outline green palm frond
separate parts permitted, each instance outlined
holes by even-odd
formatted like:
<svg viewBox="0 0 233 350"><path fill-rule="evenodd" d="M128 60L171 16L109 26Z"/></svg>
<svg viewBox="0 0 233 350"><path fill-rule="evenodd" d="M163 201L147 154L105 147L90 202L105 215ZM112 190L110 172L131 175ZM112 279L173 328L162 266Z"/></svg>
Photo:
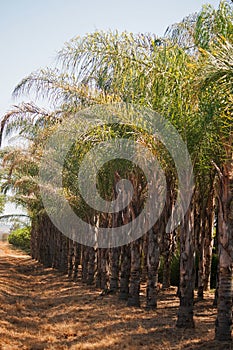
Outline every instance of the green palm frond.
<svg viewBox="0 0 233 350"><path fill-rule="evenodd" d="M194 36L195 43L197 47L207 50L209 50L212 42L214 42L217 36L221 35L231 41L233 37L233 9L231 4L225 0L221 0L218 9L216 10L210 5L204 5L201 12L199 13L196 24Z"/></svg>
<svg viewBox="0 0 233 350"><path fill-rule="evenodd" d="M206 61L201 72L202 79L202 83L203 87L205 87L212 83L220 84L222 88L227 89L225 90L232 94L233 84L233 44L221 36L211 47L210 51L202 51L202 52L206 58Z"/></svg>
<svg viewBox="0 0 233 350"><path fill-rule="evenodd" d="M167 28L164 35L167 38L173 43L178 45L189 52L192 53L195 48L194 34L198 15L199 14L195 13L184 18L181 22L173 24Z"/></svg>
<svg viewBox="0 0 233 350"><path fill-rule="evenodd" d="M8 135L12 133L12 132L29 130L29 127L43 120L44 122L52 118L52 115L45 109L39 107L32 102L28 103L24 102L18 105L13 106L12 110L5 114L1 120L0 135L0 145L2 142L3 134L4 132Z"/></svg>
<svg viewBox="0 0 233 350"><path fill-rule="evenodd" d="M29 76L25 78L18 84L14 90L13 95L16 97L20 96L24 94L29 94L35 97L33 98L47 99L53 106L57 106L64 103L75 105L79 105L84 104L89 105L91 100L99 99L98 92L93 88L88 90L85 85L80 83L77 78L74 74L62 73L57 69L43 69L30 74Z"/></svg>

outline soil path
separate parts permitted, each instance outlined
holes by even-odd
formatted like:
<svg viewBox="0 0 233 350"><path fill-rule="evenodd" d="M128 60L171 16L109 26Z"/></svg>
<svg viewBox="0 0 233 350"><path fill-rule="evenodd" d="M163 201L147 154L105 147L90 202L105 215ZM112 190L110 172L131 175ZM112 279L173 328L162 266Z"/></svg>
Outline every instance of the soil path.
<svg viewBox="0 0 233 350"><path fill-rule="evenodd" d="M100 290L88 288L79 281L76 283L69 281L67 277L54 270L45 268L20 251L14 249L6 243L0 242L0 350L7 350L22 349L20 350L63 349L109 350L113 349L150 350L211 349L221 350L233 349L232 345L228 343L223 344L214 342L214 323L216 315L216 309L212 307L213 294L208 294L205 301L195 303L195 320L196 326L195 330L186 330L176 329L175 322L179 301L175 295L176 289L172 288L168 291L160 293L157 311L146 311L144 307L145 301L144 291L142 295L142 308L128 308L124 302L119 302L117 295L100 296Z"/></svg>

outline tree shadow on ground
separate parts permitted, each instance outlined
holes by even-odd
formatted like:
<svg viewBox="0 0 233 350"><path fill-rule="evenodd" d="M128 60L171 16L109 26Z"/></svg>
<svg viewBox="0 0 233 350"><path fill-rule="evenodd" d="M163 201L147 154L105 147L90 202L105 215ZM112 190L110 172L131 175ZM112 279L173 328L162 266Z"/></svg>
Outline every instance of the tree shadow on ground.
<svg viewBox="0 0 233 350"><path fill-rule="evenodd" d="M230 343L223 344L214 341L214 324L217 310L212 306L213 294L206 294L206 300L196 303L194 312L196 326L194 330L177 329L175 325L179 301L177 297L175 288L160 292L158 299L158 309L151 311L145 309L145 288L143 284L141 297L142 303L142 308L128 308L125 301L119 301L118 295L112 295L100 296L101 291L83 284L80 279L75 283L59 272L42 266L27 256L22 257L0 256L0 348L12 350L17 349L54 349L58 350L75 349L115 350L129 349L152 350L156 349L167 350L171 349L178 350L183 349L187 350L216 349L225 350L232 349Z"/></svg>

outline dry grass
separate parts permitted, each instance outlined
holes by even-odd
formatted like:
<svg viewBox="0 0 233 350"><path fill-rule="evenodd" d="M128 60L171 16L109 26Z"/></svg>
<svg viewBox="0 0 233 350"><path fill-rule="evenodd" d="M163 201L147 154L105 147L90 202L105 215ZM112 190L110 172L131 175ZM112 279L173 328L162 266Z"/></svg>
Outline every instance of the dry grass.
<svg viewBox="0 0 233 350"><path fill-rule="evenodd" d="M216 315L216 310L212 305L213 293L206 294L206 300L195 304L195 320L196 326L195 330L183 330L175 328L176 315L179 302L175 295L176 290L172 288L168 291L160 293L157 311L146 311L144 307L145 303L145 296L142 292L142 308L128 308L124 302L120 302L116 295L100 296L100 291L93 288L88 288L80 282L76 283L70 282L67 277L54 270L44 268L25 254L13 249L6 243L0 243L0 350L7 350L19 349L24 350L58 349L103 350L113 349L144 350L155 349L168 350L233 349L231 343L224 344L213 341L214 335L214 323Z"/></svg>

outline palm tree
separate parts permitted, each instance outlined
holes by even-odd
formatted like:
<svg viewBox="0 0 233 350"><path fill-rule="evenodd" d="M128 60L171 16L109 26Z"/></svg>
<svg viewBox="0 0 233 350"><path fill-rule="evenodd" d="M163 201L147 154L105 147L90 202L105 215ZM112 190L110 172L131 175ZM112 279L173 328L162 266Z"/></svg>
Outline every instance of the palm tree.
<svg viewBox="0 0 233 350"><path fill-rule="evenodd" d="M199 108L202 118L199 122L205 121L206 126L201 147L204 152L205 164L214 169L218 176L217 196L218 204L218 243L219 265L218 314L216 322L216 332L215 336L217 340L231 340L232 306L232 236L233 228L231 203L233 199L232 184L233 184L232 169L232 107L233 65L232 57L233 51L232 41L233 23L232 25L233 13L231 5L225 1L221 1L218 9L215 10L209 6L204 8L197 21L195 32L195 39L196 45L200 48L198 80L199 84L198 88L200 92L199 98Z"/></svg>
<svg viewBox="0 0 233 350"><path fill-rule="evenodd" d="M202 82L202 93L199 100L195 98L199 93L200 89L200 85L195 89L195 78L193 89L195 93L194 99L191 98L192 104L197 106L193 121L195 125L187 139L190 145L189 150L194 161L194 169L197 175L201 174L204 169L213 167L215 164L215 169L221 177L221 181L225 180L230 182L229 175L229 161L225 173L229 177L223 176L221 161L219 164L219 159L232 159L231 150L231 130L228 122L231 111L229 109L230 103L232 103L232 95L228 93L232 90L232 84L230 80L232 76L232 64L228 57L232 57L231 49L232 35L232 10L229 4L225 1L221 1L218 9L216 10L209 5L204 6L202 10L198 15L189 17L180 23L174 25L168 29L167 34L172 41L179 44L188 54L194 58L193 65L193 69L198 74L197 68L198 64L200 68L200 73L199 77ZM181 297L181 301L177 324L179 326L186 327L186 319L191 326L193 326L192 315L193 314L192 307L193 292L191 293L192 284L191 281L193 274L193 260L194 246L193 227L192 211L189 218L185 219L186 229L190 228L190 234L181 228L181 262L180 266L181 278L180 285ZM229 183L221 186L221 188L225 188L225 199L228 192L228 204L231 196ZM231 316L228 311L227 317L222 317L221 320L229 325ZM227 39L224 43L216 45L221 35ZM229 339L229 327L228 329L228 335L222 333L222 338ZM230 299L230 288L228 292L228 302ZM218 142L220 134L223 142ZM225 111L223 114L223 103L225 106ZM214 214L209 213L210 217ZM224 91L227 85L228 89ZM188 242L191 242L191 248ZM221 335L216 337L220 339ZM214 88L213 82L216 83ZM195 222L199 219L196 217ZM216 113L219 117L215 117ZM221 151L225 148L225 152ZM203 244L203 236L201 239Z"/></svg>
<svg viewBox="0 0 233 350"><path fill-rule="evenodd" d="M198 260L198 298L203 300L204 296L204 291L210 290L210 278L212 255L213 238L213 234L215 211L215 194L214 185L216 177L215 170L211 168L207 168L206 171L202 172L197 180L198 191L197 191L195 203L195 225L194 225L196 245L196 249Z"/></svg>
<svg viewBox="0 0 233 350"><path fill-rule="evenodd" d="M220 38L217 42L213 44L210 51L203 52L206 62L201 77L203 88L209 89L214 99L215 110L216 116L214 121L218 134L218 141L221 145L222 152L218 158L211 160L218 174L219 180L217 195L218 201L218 225L219 235L218 240L219 262L219 286L218 309L218 314L216 322L216 339L221 340L231 339L232 299L232 262L233 218L232 214L233 192L233 175L232 128L232 100L233 96L232 92L233 82L233 62L231 58L233 53L233 44L224 38Z"/></svg>
<svg viewBox="0 0 233 350"><path fill-rule="evenodd" d="M66 45L59 55L61 66L57 71L49 69L37 72L24 79L15 89L15 94L34 92L53 101L52 111L41 113L40 109L14 112L2 119L2 129L19 126L22 134L29 135L31 125L33 132L31 136L33 147L40 153L47 138L58 127L59 123L69 118L71 114L91 105L119 101L135 103L156 111L172 122L185 141L190 151L195 148L201 127L196 120L197 98L193 97L192 82L196 73L196 56L191 54L184 48L167 40L161 40L151 35L134 35L126 33L96 32L81 38L76 38ZM146 144L163 163L164 170L171 175L170 183L177 191L176 172L174 163L160 142L144 131L131 125L128 129L120 128L96 129L84 134L81 144L76 143L66 162L64 173L64 185L71 205L86 221L95 221L95 216L98 217L99 226L105 224L110 225L113 221L112 217L105 215L100 216L83 202L77 190L77 180L73 174L77 174L79 163L85 153L98 142L109 138L109 135L120 135L127 138L133 137L137 142ZM181 265L182 273L181 286L181 303L178 322L179 326L193 326L193 220L193 206L186 215L181 231ZM141 243L139 239L129 245L121 249L121 268L120 293L129 296L128 304L139 306L140 277L141 273ZM141 174L136 171L132 179L136 182L134 202L121 213L121 220L128 224L139 212L145 197L140 193L140 187L145 188L145 184L138 180ZM155 287L154 274L157 270L158 252L157 237L152 233L151 238L151 245L148 251L148 259L151 267L148 280L148 300L153 296L153 304ZM109 276L107 272L109 251L97 249L97 280L102 288L107 288ZM37 244L47 244L47 252L54 251L54 247L61 247L62 262L60 266L55 255L50 260L56 261L55 265L64 268L67 255L67 241L60 234L57 240L51 237L50 242L36 240ZM89 252L92 256L92 268L94 254L86 248L82 247L83 278L87 280ZM99 185L104 198L111 199L114 191L113 182L105 189L100 180ZM104 177L110 177L110 168L103 171ZM43 230L35 231L44 239ZM44 255L39 246L38 256ZM117 275L117 262L113 278ZM90 269L92 277L94 268ZM39 224L44 222L39 218ZM175 202L173 197L170 203ZM131 263L131 272L128 270Z"/></svg>

